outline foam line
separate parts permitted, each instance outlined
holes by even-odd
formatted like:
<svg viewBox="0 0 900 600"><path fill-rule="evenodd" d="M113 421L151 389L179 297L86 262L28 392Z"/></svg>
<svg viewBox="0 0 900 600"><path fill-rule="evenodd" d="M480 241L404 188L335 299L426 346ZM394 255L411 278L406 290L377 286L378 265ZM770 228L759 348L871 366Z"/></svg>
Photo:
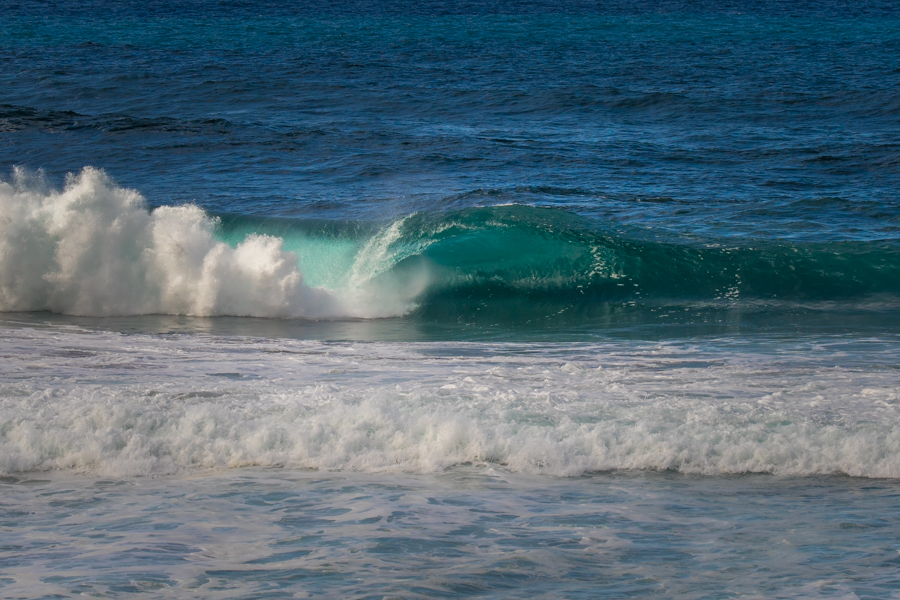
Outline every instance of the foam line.
<svg viewBox="0 0 900 600"><path fill-rule="evenodd" d="M767 350L749 352L742 344L716 342L705 350L686 343L541 345L380 343L358 344L189 336L123 335L53 328L0 330L0 471L7 473L58 469L114 476L151 475L256 465L372 472L434 472L466 463L500 465L513 471L556 476L573 476L598 470L645 469L710 474L760 472L793 475L841 473L867 477L900 477L900 428L896 370L888 368L880 342L835 337L794 344L782 341ZM835 367L850 356L858 357L855 364Z"/></svg>

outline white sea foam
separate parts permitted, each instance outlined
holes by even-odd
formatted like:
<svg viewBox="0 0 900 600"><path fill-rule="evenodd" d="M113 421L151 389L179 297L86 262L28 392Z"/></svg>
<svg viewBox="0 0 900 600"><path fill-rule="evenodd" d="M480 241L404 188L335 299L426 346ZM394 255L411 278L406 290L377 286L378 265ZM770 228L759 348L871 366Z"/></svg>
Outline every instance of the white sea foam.
<svg viewBox="0 0 900 600"><path fill-rule="evenodd" d="M49 469L67 469L107 475L146 475L254 465L338 470L432 472L463 463L492 463L520 472L567 476L608 469L666 469L705 474L756 472L787 474L843 473L868 477L900 477L900 400L896 371L880 365L886 357L867 354L869 366L845 365L847 355L863 356L866 346L815 349L808 346L749 353L730 347L696 348L682 343L515 346L483 344L331 344L322 342L266 341L198 336L164 337L53 330L3 329L0 389L0 470L7 473Z"/></svg>
<svg viewBox="0 0 900 600"><path fill-rule="evenodd" d="M380 272L364 247L355 261L352 290L330 290L306 285L295 254L283 250L281 238L252 234L234 248L214 238L216 222L197 206L164 206L149 212L142 197L135 191L118 187L100 170L86 167L79 175L70 175L62 192L50 189L41 178L16 169L12 183L0 182L0 311L47 310L66 314L99 316L151 314L220 315L323 318L349 316L374 317L400 314L409 309L409 302L423 287L417 282L404 282L404 286L377 286L361 266L376 274Z"/></svg>

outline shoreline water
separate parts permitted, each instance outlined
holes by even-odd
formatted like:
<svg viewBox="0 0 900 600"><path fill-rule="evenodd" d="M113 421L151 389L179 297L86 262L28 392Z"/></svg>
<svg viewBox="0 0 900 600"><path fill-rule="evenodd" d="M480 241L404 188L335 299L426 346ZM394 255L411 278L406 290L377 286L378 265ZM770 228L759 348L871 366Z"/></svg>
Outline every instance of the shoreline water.
<svg viewBox="0 0 900 600"><path fill-rule="evenodd" d="M375 475L250 469L185 478L102 480L67 478L1 480L6 518L15 518L18 525L7 533L0 555L16 573L15 581L0 579L5 594L32 599L52 594L146 595L152 597L399 597L470 596L517 598L591 597L727 596L752 594L756 597L894 597L899 522L892 510L900 490L896 481L867 481L838 477L789 478L755 475L712 477L659 473L620 473L561 480L517 475L494 469L459 468L440 475Z"/></svg>
<svg viewBox="0 0 900 600"><path fill-rule="evenodd" d="M765 472L812 475L836 472L867 477L900 477L897 419L897 339L891 334L817 332L799 337L795 330L767 335L719 335L648 339L625 337L586 341L330 341L256 336L242 337L193 332L125 333L53 324L3 328L2 408L4 423L0 469L8 473L46 468L73 469L111 475L169 474L227 466L265 465L386 472L436 472L463 463L503 464L515 471L565 476L614 469L669 469L701 473Z"/></svg>

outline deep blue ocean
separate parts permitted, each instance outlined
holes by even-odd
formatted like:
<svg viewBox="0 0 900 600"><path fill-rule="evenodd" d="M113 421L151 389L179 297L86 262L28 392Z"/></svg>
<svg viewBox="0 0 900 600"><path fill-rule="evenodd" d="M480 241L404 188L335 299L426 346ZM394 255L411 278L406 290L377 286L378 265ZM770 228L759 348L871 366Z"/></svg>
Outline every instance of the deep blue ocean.
<svg viewBox="0 0 900 600"><path fill-rule="evenodd" d="M491 1L0 1L0 597L295 598L899 598L900 583L900 2L886 1Z"/></svg>

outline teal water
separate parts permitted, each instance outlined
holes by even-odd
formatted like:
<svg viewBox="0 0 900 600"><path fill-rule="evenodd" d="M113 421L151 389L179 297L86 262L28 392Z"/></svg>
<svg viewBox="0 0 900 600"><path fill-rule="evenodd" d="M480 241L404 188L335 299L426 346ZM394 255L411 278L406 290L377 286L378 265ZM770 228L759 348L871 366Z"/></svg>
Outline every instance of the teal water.
<svg viewBox="0 0 900 600"><path fill-rule="evenodd" d="M784 240L702 239L645 233L636 228L612 224L558 210L513 205L429 214L413 214L380 231L360 224L235 217L220 219L219 237L235 246L249 235L269 235L284 239L284 249L295 253L309 284L337 289L346 285L363 263L370 277L402 276L409 272L428 270L428 285L419 301L422 313L438 309L459 314L462 299L472 304L555 301L562 308L587 308L610 303L675 304L708 301L739 307L745 302L870 301L891 307L900 288L900 248L892 240L819 242Z"/></svg>

